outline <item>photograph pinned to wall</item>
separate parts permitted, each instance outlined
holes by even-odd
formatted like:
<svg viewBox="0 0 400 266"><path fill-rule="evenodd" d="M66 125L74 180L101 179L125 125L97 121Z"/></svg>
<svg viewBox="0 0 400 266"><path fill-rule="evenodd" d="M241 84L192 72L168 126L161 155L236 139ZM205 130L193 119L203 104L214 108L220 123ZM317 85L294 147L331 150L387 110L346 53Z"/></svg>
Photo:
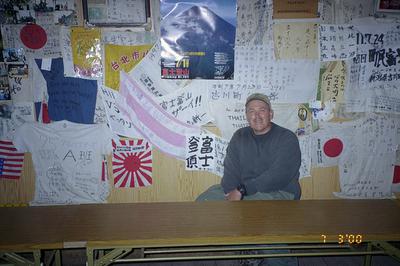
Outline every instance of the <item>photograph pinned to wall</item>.
<svg viewBox="0 0 400 266"><path fill-rule="evenodd" d="M114 178L114 184L116 188L124 188L145 187L153 184L152 175L152 145L144 139L113 139L112 142L113 149L112 166Z"/></svg>
<svg viewBox="0 0 400 266"><path fill-rule="evenodd" d="M14 63L12 64L7 64L8 72L10 78L20 77L24 78L28 78L28 65L23 63Z"/></svg>
<svg viewBox="0 0 400 266"><path fill-rule="evenodd" d="M2 32L0 29L0 51L3 51L3 41ZM3 54L4 53L0 52L0 62L4 62L4 59ZM0 14L1 16L1 12L0 10Z"/></svg>
<svg viewBox="0 0 400 266"><path fill-rule="evenodd" d="M226 0L211 1L199 0L194 0L190 2L178 3L181 1L173 0L162 0L160 9L161 15L161 77L164 79L220 79L222 80L234 78L234 51L236 28L236 1Z"/></svg>
<svg viewBox="0 0 400 266"><path fill-rule="evenodd" d="M0 101L9 100L11 100L10 89L9 91L8 72L7 66L4 62L0 62Z"/></svg>
<svg viewBox="0 0 400 266"><path fill-rule="evenodd" d="M9 89L8 82L7 85L3 85L2 77L0 80L0 101L6 101L11 100L11 94Z"/></svg>
<svg viewBox="0 0 400 266"><path fill-rule="evenodd" d="M57 0L52 2L54 2L54 10L57 11L64 11L75 10L75 1L73 0Z"/></svg>
<svg viewBox="0 0 400 266"><path fill-rule="evenodd" d="M8 70L5 63L4 62L0 62L0 77L6 77L8 74Z"/></svg>
<svg viewBox="0 0 400 266"><path fill-rule="evenodd" d="M11 62L24 62L26 61L25 52L23 48L7 48L3 50L2 55L3 53L4 62L8 63Z"/></svg>
<svg viewBox="0 0 400 266"><path fill-rule="evenodd" d="M378 0L377 2L376 11L379 12L400 12L400 1L398 0Z"/></svg>
<svg viewBox="0 0 400 266"><path fill-rule="evenodd" d="M4 105L0 105L0 118L5 119L11 119L12 109L13 109L12 105L6 104L2 104Z"/></svg>
<svg viewBox="0 0 400 266"><path fill-rule="evenodd" d="M148 0L82 0L84 20L91 24L103 27L112 26L123 27L132 26L147 26L148 18L150 18L150 1Z"/></svg>

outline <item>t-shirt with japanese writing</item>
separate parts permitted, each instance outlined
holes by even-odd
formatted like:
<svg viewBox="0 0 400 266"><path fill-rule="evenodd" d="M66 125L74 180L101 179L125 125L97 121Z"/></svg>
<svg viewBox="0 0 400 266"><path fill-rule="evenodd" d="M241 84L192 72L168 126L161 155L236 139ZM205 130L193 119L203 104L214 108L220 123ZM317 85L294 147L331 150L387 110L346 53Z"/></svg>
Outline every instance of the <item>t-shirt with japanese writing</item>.
<svg viewBox="0 0 400 266"><path fill-rule="evenodd" d="M100 203L105 201L109 192L108 182L102 178L102 164L106 154L110 154L112 150L111 141L112 137L111 132L105 124L79 124L63 120L49 124L29 123L25 123L16 130L13 141L17 149L22 152L31 152L36 176L35 183L35 192L34 199L29 204L34 205L73 204L90 203Z"/></svg>

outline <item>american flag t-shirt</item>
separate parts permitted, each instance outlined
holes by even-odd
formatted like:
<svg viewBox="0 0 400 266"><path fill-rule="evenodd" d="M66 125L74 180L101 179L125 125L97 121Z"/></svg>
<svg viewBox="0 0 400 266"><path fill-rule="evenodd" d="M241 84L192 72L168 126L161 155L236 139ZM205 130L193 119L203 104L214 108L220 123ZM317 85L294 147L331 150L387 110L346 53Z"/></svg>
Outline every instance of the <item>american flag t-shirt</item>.
<svg viewBox="0 0 400 266"><path fill-rule="evenodd" d="M18 152L11 141L0 141L0 178L13 179L19 179L21 175L23 167L24 157L24 153Z"/></svg>

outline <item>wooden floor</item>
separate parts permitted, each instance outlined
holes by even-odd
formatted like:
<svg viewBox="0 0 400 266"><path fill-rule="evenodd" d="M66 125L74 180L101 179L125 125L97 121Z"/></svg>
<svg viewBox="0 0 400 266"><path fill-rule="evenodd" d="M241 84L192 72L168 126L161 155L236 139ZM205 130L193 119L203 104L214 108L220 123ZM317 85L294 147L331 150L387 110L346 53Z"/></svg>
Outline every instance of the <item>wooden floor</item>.
<svg viewBox="0 0 400 266"><path fill-rule="evenodd" d="M363 265L363 257L359 256L340 256L336 257L322 257L298 258L299 266L354 266ZM175 262L141 263L120 263L115 265L127 266L129 265L136 266L233 266L240 265L240 262L236 260L231 260L215 261L209 260L211 261L189 261ZM85 258L86 254L84 249L74 250L63 250L63 265L74 266L80 266L85 265ZM373 256L372 262L372 266L400 266L400 262L398 262L392 258L387 256Z"/></svg>

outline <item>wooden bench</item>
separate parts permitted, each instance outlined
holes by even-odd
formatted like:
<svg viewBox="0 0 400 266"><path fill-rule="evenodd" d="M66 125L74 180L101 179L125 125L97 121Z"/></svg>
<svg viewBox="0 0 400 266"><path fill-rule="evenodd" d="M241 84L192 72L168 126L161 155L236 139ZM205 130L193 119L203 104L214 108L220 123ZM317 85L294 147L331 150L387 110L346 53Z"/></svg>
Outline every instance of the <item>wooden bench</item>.
<svg viewBox="0 0 400 266"><path fill-rule="evenodd" d="M303 256L368 255L366 264L370 263L370 254L386 254L400 258L400 251L390 243L400 241L400 200L305 200L299 201L185 202L161 203L140 203L60 206L0 208L0 254L3 259L11 260L18 257L18 252L32 252L36 255L32 264L40 265L40 250L58 250L66 248L86 248L88 265L107 265L107 263L124 261L123 257L133 251L138 255L126 261L193 260L208 258L207 251L214 254L209 258L218 259L229 259L257 257ZM274 249L284 248L292 251L285 254L270 254L242 255L235 252L240 250L271 249L262 244L275 244ZM105 251L100 258L94 259L94 252ZM231 255L218 255L220 251L233 251ZM313 252L301 252L311 248ZM201 254L193 256L187 253ZM316 249L322 252L315 253Z"/></svg>

